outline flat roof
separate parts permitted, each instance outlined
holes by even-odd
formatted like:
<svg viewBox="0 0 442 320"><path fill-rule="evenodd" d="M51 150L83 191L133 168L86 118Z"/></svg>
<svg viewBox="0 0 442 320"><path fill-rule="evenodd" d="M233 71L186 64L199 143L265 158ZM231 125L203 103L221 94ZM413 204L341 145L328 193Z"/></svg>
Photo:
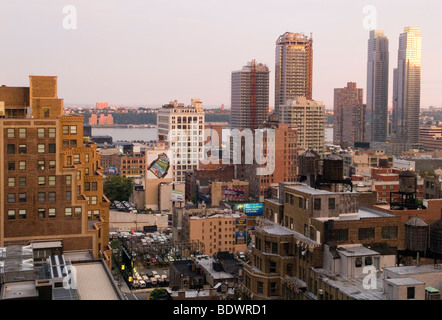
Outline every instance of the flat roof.
<svg viewBox="0 0 442 320"><path fill-rule="evenodd" d="M115 289L115 285L112 279L109 278L108 274L100 260L96 262L78 263L73 264L77 273L77 290L80 300L121 300Z"/></svg>
<svg viewBox="0 0 442 320"><path fill-rule="evenodd" d="M408 266L404 266L390 267L384 268L384 271L390 271L398 275L412 275L419 274L434 273L438 273L442 274L442 264L438 264L436 265L432 264L430 265Z"/></svg>
<svg viewBox="0 0 442 320"><path fill-rule="evenodd" d="M11 282L3 284L1 299L7 300L8 299L28 298L38 297L38 293L34 281L23 281L19 282Z"/></svg>
<svg viewBox="0 0 442 320"><path fill-rule="evenodd" d="M319 217L313 218L320 221L326 221L330 220L339 221L348 221L359 220L367 218L397 217L394 214L384 211L373 208L365 207L363 206L359 206L358 211L359 212L353 213L349 213L341 214L337 217Z"/></svg>
<svg viewBox="0 0 442 320"><path fill-rule="evenodd" d="M394 278L386 279L385 281L389 283L391 283L398 286L417 285L421 285L425 284L424 282L417 280L413 278L407 277L402 277L398 278Z"/></svg>
<svg viewBox="0 0 442 320"><path fill-rule="evenodd" d="M341 254L348 257L355 256L369 256L378 255L380 254L376 251L372 250L362 245L358 244L359 245L345 245L339 246L337 247L337 251Z"/></svg>

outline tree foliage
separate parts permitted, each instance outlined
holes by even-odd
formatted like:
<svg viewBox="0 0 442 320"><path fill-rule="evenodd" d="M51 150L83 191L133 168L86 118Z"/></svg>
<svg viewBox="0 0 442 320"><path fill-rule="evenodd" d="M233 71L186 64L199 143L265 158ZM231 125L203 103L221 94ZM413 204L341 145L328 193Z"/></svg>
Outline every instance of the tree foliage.
<svg viewBox="0 0 442 320"><path fill-rule="evenodd" d="M128 201L133 192L134 183L132 179L124 177L118 176L107 176L104 182L103 191L107 198L112 202L116 200L119 201Z"/></svg>
<svg viewBox="0 0 442 320"><path fill-rule="evenodd" d="M150 300L169 300L169 295L166 289L162 288L156 288L151 292L150 296Z"/></svg>

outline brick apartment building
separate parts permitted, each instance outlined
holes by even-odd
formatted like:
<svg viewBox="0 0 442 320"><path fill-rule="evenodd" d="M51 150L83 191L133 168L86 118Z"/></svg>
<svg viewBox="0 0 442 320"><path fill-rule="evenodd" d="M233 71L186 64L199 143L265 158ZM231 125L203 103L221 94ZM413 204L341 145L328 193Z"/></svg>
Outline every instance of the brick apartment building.
<svg viewBox="0 0 442 320"><path fill-rule="evenodd" d="M64 251L89 249L96 258L111 253L108 247L109 219L109 202L103 193L103 178L99 155L96 149L96 144L83 141L83 116L70 115L65 117L63 109L63 100L57 97L57 77L41 76L30 76L30 87L0 87L0 105L3 116L0 120L0 164L0 247L15 244L28 244L32 241L61 240Z"/></svg>

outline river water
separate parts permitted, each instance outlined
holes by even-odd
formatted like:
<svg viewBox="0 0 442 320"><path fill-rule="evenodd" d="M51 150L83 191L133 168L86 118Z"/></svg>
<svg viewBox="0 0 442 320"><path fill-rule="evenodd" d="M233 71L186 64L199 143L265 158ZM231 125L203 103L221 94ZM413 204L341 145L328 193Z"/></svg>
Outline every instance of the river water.
<svg viewBox="0 0 442 320"><path fill-rule="evenodd" d="M92 136L101 136L108 135L112 137L114 141L123 141L144 140L148 141L153 140L158 140L158 135L157 128L129 128L113 127L108 128L92 128ZM333 139L333 128L325 128L325 143L331 143Z"/></svg>

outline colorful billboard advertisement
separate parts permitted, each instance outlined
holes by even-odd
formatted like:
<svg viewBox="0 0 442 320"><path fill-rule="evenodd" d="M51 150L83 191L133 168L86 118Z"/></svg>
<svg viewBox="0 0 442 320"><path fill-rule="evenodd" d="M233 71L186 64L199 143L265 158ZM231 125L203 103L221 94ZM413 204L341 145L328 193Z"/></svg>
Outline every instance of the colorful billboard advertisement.
<svg viewBox="0 0 442 320"><path fill-rule="evenodd" d="M247 228L246 223L247 219L245 218L239 218L235 219L235 245L242 244L246 244L247 242Z"/></svg>
<svg viewBox="0 0 442 320"><path fill-rule="evenodd" d="M164 153L158 155L157 159L156 159L151 163L149 167L149 171L153 173L157 178L162 178L166 176L168 172L170 165L170 161L168 156Z"/></svg>
<svg viewBox="0 0 442 320"><path fill-rule="evenodd" d="M171 199L172 201L176 201L180 202L184 201L183 192L184 191L178 190L172 190L171 195Z"/></svg>
<svg viewBox="0 0 442 320"><path fill-rule="evenodd" d="M239 199L244 199L244 190L240 189L224 189L224 197L228 198Z"/></svg>
<svg viewBox="0 0 442 320"><path fill-rule="evenodd" d="M263 214L264 204L262 203L245 203L244 206L244 214L246 214L248 216L262 216Z"/></svg>

